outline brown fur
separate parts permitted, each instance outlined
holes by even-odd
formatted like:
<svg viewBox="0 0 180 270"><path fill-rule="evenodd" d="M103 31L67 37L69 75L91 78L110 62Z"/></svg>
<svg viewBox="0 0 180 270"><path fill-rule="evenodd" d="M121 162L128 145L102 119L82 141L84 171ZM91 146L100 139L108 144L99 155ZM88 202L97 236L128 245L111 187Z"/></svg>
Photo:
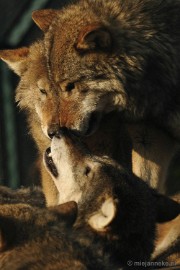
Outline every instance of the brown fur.
<svg viewBox="0 0 180 270"><path fill-rule="evenodd" d="M99 205L101 205L104 200L110 196L119 201L120 210L118 215L122 217L121 212L123 208L123 200L132 200L134 194L137 200L141 201L145 208L154 200L146 197L148 197L147 190L145 192L145 186L147 189L147 185L135 177L131 174L126 174L125 170L112 160L106 157L93 155L86 147L65 129L60 131L59 138L53 138L51 146L51 156L48 151L45 154L45 162L47 169L51 175L59 191L59 203L64 203L69 200L75 200L78 204L80 209L86 214ZM134 200L133 209L128 210L129 217L127 217L126 232L124 234L128 233L130 229L129 227L137 217L136 223L132 226L138 228L139 224L138 218L145 229L150 225L153 212L156 207L151 205L148 212L146 209L147 216L141 212L141 217L137 218L139 211ZM173 208L169 207L163 199L161 206L164 211L168 211L171 216ZM138 186L145 185L141 195L138 191ZM176 213L175 218L179 213L179 204L176 209ZM134 239L133 246L134 244L138 250L138 244ZM117 229L123 233L123 228L122 230L118 224ZM127 190L126 199L122 194ZM125 251L127 246L124 243L123 247ZM135 217L131 216L133 210ZM95 205L90 202L96 202ZM150 233L146 239L149 239ZM122 258L127 255L123 254ZM164 222L162 218L160 222ZM139 237L137 241L141 241ZM129 208L126 205L126 210ZM129 186L125 187L127 183ZM146 248L148 245L146 242Z"/></svg>
<svg viewBox="0 0 180 270"><path fill-rule="evenodd" d="M157 227L157 234L156 247L152 257L154 261L165 261L171 263L175 263L176 265L180 265L180 215L173 220L163 224L158 224ZM177 195L172 197L174 200L180 203L180 194Z"/></svg>
<svg viewBox="0 0 180 270"><path fill-rule="evenodd" d="M144 122L139 124L133 124L125 125L121 120L117 113L113 113L104 117L97 132L93 135L85 139L85 141L95 154L107 155L113 158L119 163L124 165L144 180L149 182L151 186L158 187L160 191L164 191L164 184L166 177L166 172L171 158L176 150L177 146L174 140L157 128ZM48 76L48 71L46 67L46 61L44 55L43 43L41 41L32 45L29 49L5 51L0 51L0 57L10 65L21 78L16 94L16 99L19 103L20 108L26 111L28 116L27 118L31 133L39 149L39 157L41 164L41 173L43 189L46 197L47 205L57 205L58 197L57 191L52 180L47 173L42 163L42 157L43 153L50 143L50 141L47 133L49 128L57 131L56 118L60 117L58 107L61 102L61 97L60 93L56 92ZM65 105L63 113L72 111L72 115L75 107L69 108Z"/></svg>
<svg viewBox="0 0 180 270"><path fill-rule="evenodd" d="M174 204L166 198L157 194L141 181L131 178L120 166L110 159L91 156L91 162L95 164L94 173L94 179L87 179L93 175L86 176L86 180L89 182L87 186L87 194L84 189L85 200L79 204L79 212L77 220L77 207L74 202L70 202L57 206L48 209L35 207L21 203L21 195L18 203L14 203L18 195L23 191L11 192L8 189L9 204L3 204L0 208L0 267L2 270L33 269L52 269L56 270L73 269L104 270L115 269L128 269L126 261L130 258L134 261L142 259L143 260L148 260L152 249L155 229L155 221L160 219L161 221L171 219L178 214L178 209L176 204ZM71 154L78 154L80 165L77 169L80 173L88 159L82 160L86 151L79 148L74 148L69 140L67 147L71 149ZM103 209L102 204L110 200L111 208ZM79 174L76 180L83 176ZM94 184L97 188L94 191ZM98 222L100 217L102 222Z"/></svg>
<svg viewBox="0 0 180 270"><path fill-rule="evenodd" d="M162 0L137 0L133 1L113 0L102 0L94 1L87 0L74 2L63 9L54 11L49 10L48 24L47 28L47 18L48 10L37 11L32 14L35 21L45 33L44 43L49 79L55 91L60 93L61 97L58 107L59 117L57 124L68 128L83 135L88 135L95 131L95 127L90 126L92 118L96 112L96 128L101 116L112 110L123 110L126 119L137 120L148 120L167 130L172 136L179 138L180 131L179 118L179 98L180 45L179 41L180 35L180 21L179 17L180 7L179 1Z"/></svg>

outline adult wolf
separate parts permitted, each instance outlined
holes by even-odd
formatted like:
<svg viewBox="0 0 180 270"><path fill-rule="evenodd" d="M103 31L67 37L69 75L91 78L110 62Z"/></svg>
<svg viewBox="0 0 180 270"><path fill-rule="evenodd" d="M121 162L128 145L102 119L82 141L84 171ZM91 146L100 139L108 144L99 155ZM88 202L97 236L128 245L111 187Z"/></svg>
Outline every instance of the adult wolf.
<svg viewBox="0 0 180 270"><path fill-rule="evenodd" d="M57 125L65 126L83 135L90 135L98 127L101 116L112 110L120 110L124 112L126 119L141 120L148 120L163 128L176 138L180 139L180 95L179 91L180 85L179 75L180 71L180 0L160 0L126 0L99 0L95 1L85 0L76 2L59 11L45 10L34 12L33 19L45 33L45 44L48 72L56 90L61 92L60 115Z"/></svg>
<svg viewBox="0 0 180 270"><path fill-rule="evenodd" d="M70 114L69 107L65 108L63 112L59 109L61 102L62 93L55 90L53 80L49 78L48 69L46 65L46 61L43 41L39 41L27 48L0 51L0 56L20 77L20 81L16 91L16 98L21 109L26 111L30 131L38 147L41 166L42 184L48 206L58 204L58 193L51 178L47 173L42 163L42 157L45 150L50 144L50 139L59 127L59 119L62 113ZM114 112L104 116L100 124L100 128L91 136L84 138L84 140L94 154L103 155L107 155L134 172L138 176L155 188L164 192L164 183L166 179L166 175L168 170L168 166L177 147L176 142L169 135L147 122L143 122L135 124L125 124L118 113ZM76 113L76 109L75 104L70 110Z"/></svg>

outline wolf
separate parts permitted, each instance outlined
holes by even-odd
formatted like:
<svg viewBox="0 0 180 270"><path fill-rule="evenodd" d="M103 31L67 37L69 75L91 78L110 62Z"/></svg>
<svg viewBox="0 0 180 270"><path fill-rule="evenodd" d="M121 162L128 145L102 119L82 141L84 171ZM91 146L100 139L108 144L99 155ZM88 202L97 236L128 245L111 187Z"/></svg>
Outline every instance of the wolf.
<svg viewBox="0 0 180 270"><path fill-rule="evenodd" d="M127 1L121 0L99 0L95 1L87 0L80 0L67 6L61 10L41 10L33 12L33 18L35 22L45 33L44 43L49 77L54 91L60 92L61 98L57 108L59 113L56 122L56 128L52 133L58 132L59 126L65 126L78 134L87 136L91 134L98 128L102 115L114 110L119 110L127 121L147 120L164 129L177 140L180 136L180 97L179 93L180 83L179 77L180 69L180 41L180 4L179 0L144 0Z"/></svg>
<svg viewBox="0 0 180 270"><path fill-rule="evenodd" d="M136 261L137 259L148 260L153 249L154 238L155 234L155 221L163 222L175 218L179 212L179 204L162 195L158 195L155 191L151 190L145 183L136 179L132 179L123 169L112 160L106 158L84 155L83 148L77 148L71 141L70 137L62 140L54 140L51 144L62 144L62 141L67 142L67 148L63 148L66 152L67 158L78 154L79 160L79 164L73 172L76 179L77 183L84 183L84 179L88 182L83 192L84 194L78 204L78 208L76 202L69 201L57 206L46 208L41 208L21 203L0 205L0 267L2 270L11 269L63 269L76 269L103 270L134 269L136 268L128 265L128 260ZM52 145L52 157L50 157L49 149L45 152L45 157L49 170L54 176L56 170L64 176L67 172L67 167L60 167L55 168L54 163L49 162L54 156Z"/></svg>
<svg viewBox="0 0 180 270"><path fill-rule="evenodd" d="M166 201L167 197L157 194L153 189L149 188L147 184L128 172L121 166L113 160L105 156L100 156L93 155L91 151L66 129L61 130L59 138L54 137L51 144L51 148L47 149L44 155L44 162L48 171L54 180L56 186L59 191L59 203L65 203L70 200L76 201L80 210L84 213L91 211L100 204L101 206L103 201L111 195L119 207L118 218L127 224L121 229L121 222L117 225L117 230L125 235L131 231L134 236L131 238L130 234L126 239L134 239L128 247L121 237L121 243L117 243L117 251L113 251L126 260L129 258L134 258L134 260L141 260L143 256L140 250L142 248L147 251L148 242L153 236L149 233L151 224L155 216L157 221L165 222L164 218L168 221L172 219L171 213L175 217L179 215L180 205L169 199L172 204L170 208ZM165 211L165 217L162 213L157 215L157 201ZM91 220L91 224L95 224L101 230L100 222L103 220L99 217L99 222ZM147 235L143 240L140 236L142 230ZM123 208L127 213L122 214ZM95 205L91 203L95 201ZM151 245L151 253L153 248ZM121 244L123 247L121 251Z"/></svg>
<svg viewBox="0 0 180 270"><path fill-rule="evenodd" d="M94 133L101 121L102 116L113 110L119 110L126 121L140 123L139 127L130 127L130 135L133 146L132 151L132 157L133 171L143 179L150 182L152 187L157 187L161 192L165 192L164 185L167 173L167 169L172 157L179 147L174 140L179 138L179 85L180 56L179 52L180 20L178 14L180 10L180 1L144 0L129 1L118 0L112 1L108 0L88 1L76 1L62 10L45 10L35 11L31 17L45 34L44 43L46 62L51 88L59 92L60 97L56 109L56 128L47 127L52 136L58 132L59 128L65 126L78 134L88 136ZM149 137L154 137L150 140L151 148L138 143L134 132L142 135L140 141L149 141ZM157 151L156 148L159 142L161 145ZM62 29L66 29L66 33L62 33ZM74 31L74 22L76 26L76 31ZM149 124L152 128L147 127ZM172 136L171 140L168 135Z"/></svg>
<svg viewBox="0 0 180 270"><path fill-rule="evenodd" d="M155 91L160 88L159 82L166 84L166 88L169 84L174 82L170 72L163 73L164 68L160 61L152 61L155 50L153 40L158 38L161 33L158 23L155 33L150 31L157 20L164 22L166 14L165 9L174 14L179 9L177 1L172 2L164 1L137 1L132 2L128 1L123 6L121 1L102 1L91 2L87 1L81 1L77 4L69 6L62 11L51 10L37 11L33 13L33 19L45 33L45 41L41 44L36 44L30 48L30 54L28 48L19 49L14 51L1 51L0 55L21 78L16 97L19 102L21 108L27 110L29 115L29 124L31 128L31 132L37 143L41 156L45 147L49 142L42 133L40 126L47 137L52 138L59 130L59 126L66 126L73 130L80 130L79 125L87 131L79 133L86 135L91 135L99 125L101 115L105 113L103 108L107 109L107 112L111 111L111 100L120 99L126 106L125 115L129 115L129 111L134 111L135 116L140 107L143 111L148 111L147 115L148 121L144 124L145 130L141 135L143 128L135 129L135 133L138 133L138 141L134 134L130 132L130 137L134 139L131 144L136 148L132 150L134 172L143 179L150 182L153 187L158 187L160 191L164 191L164 185L168 165L177 147L175 142L165 135L164 144L162 145L159 128L156 137L156 125L152 133L148 126L153 121L157 124L157 115L150 117L148 112L153 108L161 109L163 115L167 110L163 107L164 101L160 103L153 100L159 95L167 93L163 98L169 104L169 91ZM108 24L107 28L91 25L91 19L95 18L101 22L102 18L112 18L112 14L121 14L123 27L116 33L122 33L124 41L121 45L123 54L119 56L120 49L115 48L109 52L100 47L99 49L78 48L75 43L76 36L69 31L75 28L71 27L72 20L63 25L63 20L67 22L68 14L80 14L85 14L88 6L90 11L86 29L84 25L86 20L76 24L77 30L76 35L84 34L83 38L95 37L97 41L107 41L112 28L109 21L103 20L103 23ZM47 205L57 204L57 192L42 165L41 170L44 189L47 196ZM131 36L138 27L137 23L130 29L131 18L136 22L136 13L141 14L144 21L144 27L140 38L133 36L132 45L125 51L126 30ZM135 51L135 56L130 54L135 40L139 50L150 43L150 55L146 55L146 49L140 55ZM147 137L152 134L156 141L154 145L151 139L151 149L139 142L144 141L145 133L148 133ZM119 94L117 87L120 76L119 71L124 77L124 92ZM147 89L140 92L139 87L135 80L143 77L146 82L140 81ZM56 31L61 34L61 25L66 27L66 31L69 35L56 36ZM101 16L97 16L94 11L99 4L103 7ZM157 78L155 69L162 71L162 75ZM93 106L103 107L99 114ZM151 72L144 75L146 70L143 66L148 66ZM174 22L178 22L177 16L170 16ZM116 24L120 15L110 22ZM162 148L154 149L159 141ZM147 19L151 22L145 32ZM162 49L156 60L161 60ZM85 118L89 119L89 125L84 124ZM57 77L63 82L59 85L56 81ZM177 107L170 104L164 107L173 108ZM169 78L168 83L161 81L167 77ZM166 25L163 24L162 33L166 30ZM66 37L74 37L67 43ZM149 98L152 88L155 94ZM50 52L51 38L52 36L52 53ZM128 101L122 101L125 96ZM173 98L175 103L179 98ZM78 20L81 16L73 17ZM145 21L145 14L149 15ZM170 57L169 53L164 59ZM149 75L151 80L147 83ZM146 110L141 101L145 103ZM132 92L137 97L131 96ZM143 40L144 44L138 44ZM36 100L36 106L32 101ZM148 104L152 100L153 105ZM63 45L60 49L58 44ZM151 18L152 13L155 19ZM150 68L153 63L153 69Z"/></svg>
<svg viewBox="0 0 180 270"><path fill-rule="evenodd" d="M58 205L58 192L51 178L45 169L42 161L44 151L50 144L50 140L57 130L57 120L61 116L58 108L61 101L61 93L55 91L49 78L45 55L45 51L43 41L39 40L30 46L12 50L6 50L0 51L0 58L5 61L16 74L20 76L20 80L16 92L16 99L21 109L27 113L27 119L30 131L35 141L39 151L39 158L41 166L41 173L42 185L46 200L47 206ZM160 191L164 191L164 185L166 178L168 166L178 146L174 140L167 134L156 127L146 122L125 124L120 114L115 111L104 116L97 131L89 137L84 137L85 142L94 154L103 155L107 155L130 170L133 170L134 173L152 186ZM65 109L68 114L68 108Z"/></svg>

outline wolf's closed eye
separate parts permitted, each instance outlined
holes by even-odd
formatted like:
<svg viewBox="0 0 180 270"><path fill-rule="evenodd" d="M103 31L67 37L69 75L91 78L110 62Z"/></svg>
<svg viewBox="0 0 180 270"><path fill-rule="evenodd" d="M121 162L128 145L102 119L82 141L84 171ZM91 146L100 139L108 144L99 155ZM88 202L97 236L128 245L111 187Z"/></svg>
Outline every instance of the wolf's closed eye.
<svg viewBox="0 0 180 270"><path fill-rule="evenodd" d="M88 165L85 169L85 175L88 177L91 171L91 169Z"/></svg>
<svg viewBox="0 0 180 270"><path fill-rule="evenodd" d="M39 88L40 92L44 95L47 95L47 93L45 89L40 88L40 90Z"/></svg>
<svg viewBox="0 0 180 270"><path fill-rule="evenodd" d="M67 92L71 92L75 87L75 84L73 83L68 83L66 86L66 90Z"/></svg>

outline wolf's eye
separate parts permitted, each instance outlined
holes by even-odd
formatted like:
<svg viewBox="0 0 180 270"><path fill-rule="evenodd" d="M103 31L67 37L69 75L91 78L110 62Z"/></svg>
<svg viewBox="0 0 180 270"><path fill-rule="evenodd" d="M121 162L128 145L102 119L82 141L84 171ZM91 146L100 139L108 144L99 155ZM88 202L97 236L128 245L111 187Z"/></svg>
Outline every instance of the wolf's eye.
<svg viewBox="0 0 180 270"><path fill-rule="evenodd" d="M71 92L75 87L75 84L73 83L68 83L66 86L66 90L67 92Z"/></svg>
<svg viewBox="0 0 180 270"><path fill-rule="evenodd" d="M88 177L91 171L91 169L88 165L85 169L85 175Z"/></svg>
<svg viewBox="0 0 180 270"><path fill-rule="evenodd" d="M47 93L45 89L40 88L40 90L39 88L40 92L44 95L47 95Z"/></svg>

